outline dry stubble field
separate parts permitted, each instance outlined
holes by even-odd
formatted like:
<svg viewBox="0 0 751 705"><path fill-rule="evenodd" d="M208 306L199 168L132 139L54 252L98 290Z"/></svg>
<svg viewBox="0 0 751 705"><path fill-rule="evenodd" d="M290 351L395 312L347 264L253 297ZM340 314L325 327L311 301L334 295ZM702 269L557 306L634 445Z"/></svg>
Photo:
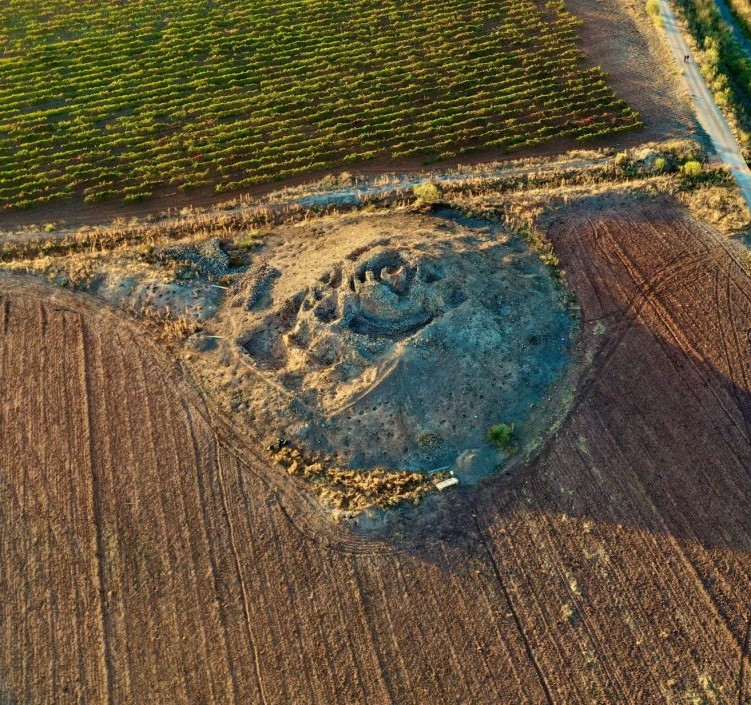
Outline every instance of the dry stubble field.
<svg viewBox="0 0 751 705"><path fill-rule="evenodd" d="M549 229L582 309L584 351L592 354L568 420L529 467L471 490L442 495L437 510L408 536L373 538L329 525L294 479L266 465L215 417L174 364L134 326L89 300L6 275L0 281L0 696L1 703L322 703L560 703L747 702L751 696L747 657L750 590L751 395L748 328L751 324L751 283L732 248L669 204L616 204L599 211L584 201Z"/></svg>

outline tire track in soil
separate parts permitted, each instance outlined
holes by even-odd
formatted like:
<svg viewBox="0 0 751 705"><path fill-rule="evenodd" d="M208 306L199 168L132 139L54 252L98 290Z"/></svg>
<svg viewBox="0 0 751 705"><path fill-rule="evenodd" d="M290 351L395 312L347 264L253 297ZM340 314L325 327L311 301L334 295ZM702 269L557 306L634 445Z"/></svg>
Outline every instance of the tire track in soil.
<svg viewBox="0 0 751 705"><path fill-rule="evenodd" d="M535 656L523 625L496 561L491 551L480 524L476 517L474 519L476 532L494 572L497 581L505 598L512 615L517 630L523 641L526 654L536 673L545 696L545 699L548 705L554 705L554 701L548 684L544 674Z"/></svg>
<svg viewBox="0 0 751 705"><path fill-rule="evenodd" d="M744 705L746 699L744 695L745 683L745 670L746 662L749 657L749 643L751 639L751 614L747 619L746 624L740 657L738 681L738 705Z"/></svg>
<svg viewBox="0 0 751 705"><path fill-rule="evenodd" d="M181 399L180 409L184 423L191 431L190 438L192 454L194 459L194 484L201 509L201 543L205 548L210 566L211 578L211 585L216 606L217 618L220 626L221 638L223 649L223 659L227 669L227 674L230 684L231 696L228 701L232 705L240 702L238 678L235 666L231 657L228 620L228 613L221 601L220 596L222 591L220 567L215 552L215 548L209 538L209 533L213 523L209 514L212 504L208 483L199 470L198 460L200 452L191 420L190 411L185 402ZM205 639L205 643L209 644L209 640Z"/></svg>
<svg viewBox="0 0 751 705"><path fill-rule="evenodd" d="M701 370L698 361L706 362L706 354L700 348L696 342L689 339L687 332L688 328L683 328L666 317L664 307L657 309L653 306L655 314L664 328L668 338L674 342L676 349L683 351L682 358L687 362L696 376L703 381L710 394L730 423L746 436L746 431L723 399L708 379L706 373ZM666 344L658 337L654 338L662 347L669 359L673 358ZM696 391L689 389L697 404L704 405L704 401ZM713 268L712 272L713 280L718 281L719 270ZM715 308L719 312L720 307L718 302ZM729 444L729 440L722 438L723 442ZM676 374L680 374L680 370L676 369ZM737 400L737 396L734 395L733 399ZM725 355L727 360L727 349ZM707 485L711 487L711 482Z"/></svg>
<svg viewBox="0 0 751 705"><path fill-rule="evenodd" d="M720 340L722 345L725 364L728 376L732 383L734 365L725 331L725 326L720 326ZM713 296L716 310L720 311L722 306L720 298L720 274L717 270L714 277ZM734 384L731 384L731 393L739 410L742 410L741 401L738 392ZM747 439L751 444L751 430L745 417L742 415L744 430ZM726 289L726 297L728 293Z"/></svg>
<svg viewBox="0 0 751 705"><path fill-rule="evenodd" d="M704 356L696 345L673 323L661 316L660 320L669 336L675 343L677 348L687 353L684 357L698 378L703 380L704 386L709 388L710 394L730 423L740 430L745 433L736 417L726 403L709 383L706 376L699 367L697 361L704 360ZM693 398L700 404L704 403L700 395L691 389ZM729 443L728 439L723 439L724 443Z"/></svg>
<svg viewBox="0 0 751 705"><path fill-rule="evenodd" d="M706 355L682 332L680 323L671 319L665 306L656 301L649 301L649 307L661 325L692 365L698 376L702 376L691 356L699 360L706 360ZM722 308L719 293L721 273L725 276L727 287L726 309L728 314L728 319L732 321L734 317L730 295L730 289L732 277L728 268L720 269L717 265L714 257L706 263L712 262L715 266L711 270L714 283L713 287L715 310L719 312ZM722 339L724 351L724 357L727 363L728 376L732 378L733 362L726 339L723 334ZM729 420L737 424L735 418L723 403L720 397L715 394L714 398L728 416ZM736 386L732 386L733 396L738 408L743 408ZM734 334L735 349L741 349L736 331L735 326L729 326ZM748 389L748 380L741 366L743 388ZM655 340L662 346L669 358L670 356L668 349L656 335ZM659 289L654 289L652 293L660 293ZM724 331L725 327L719 326L719 330ZM748 433L745 427L743 433Z"/></svg>
<svg viewBox="0 0 751 705"><path fill-rule="evenodd" d="M569 589L566 599L575 606L574 612L581 621L582 630L587 633L581 640L591 643L594 648L594 652L600 654L599 661L610 685L608 695L615 694L615 702L622 703L630 702L621 678L611 662L606 645L597 633L596 626L588 618L581 616L586 614L582 597L573 590ZM560 540L560 534L551 529L543 540L551 547L550 555L562 556L570 553ZM563 585L569 583L570 578L563 566L563 562L559 561L553 565L553 570ZM546 525L550 526L551 521L544 516L540 520Z"/></svg>
<svg viewBox="0 0 751 705"><path fill-rule="evenodd" d="M4 336L8 334L8 325L10 313L10 300L6 297L0 297L0 301L2 302L2 306L0 310L2 310L2 332Z"/></svg>
<svg viewBox="0 0 751 705"><path fill-rule="evenodd" d="M671 317L665 306L656 301L650 301L649 306L654 316L664 330L662 334L664 338L672 340L682 352L682 357L691 365L698 378L702 376L692 356L699 360L706 360L705 356L697 345L693 342L681 331L688 329ZM713 398L727 416L729 421L745 434L749 440L749 447L751 447L751 436L748 432L747 424L739 424L736 418L724 403L718 394L711 390ZM715 310L721 310L719 295L719 283L721 274L725 275L727 282L731 281L728 270L721 270L717 265L710 270L712 274ZM666 356L671 358L669 346L657 334L653 335L656 343L661 346ZM733 370L727 342L724 336L720 336L722 340L729 371ZM738 408L741 409L741 400L734 385L731 392ZM732 310L728 305L728 312L732 320ZM706 485L708 489L712 488L708 478ZM696 400L700 401L699 397L695 395Z"/></svg>
<svg viewBox="0 0 751 705"><path fill-rule="evenodd" d="M713 269L713 303L716 311L727 310L727 320L734 322L729 326L733 333L733 347L737 350L742 349L737 333L737 327L734 323L736 319L732 296L732 288L738 272L737 262L733 259L724 269L717 266ZM736 635L733 623L725 609L715 603L704 574L700 571L696 562L691 560L681 545L673 539L674 553L686 564L686 569L694 574L697 582L702 585L706 607L716 615L717 619L725 624L728 638L735 641L741 649L741 663L743 663L745 648L741 646L741 641ZM669 315L663 307L653 304L655 314L674 340L678 343L680 326L675 322L668 321ZM733 377L734 362L729 350L729 345L724 333L726 326L719 325L720 336L729 376ZM748 419L743 413L744 403L739 396L736 388L733 384L731 391L736 402L737 408L742 412L743 426L742 432L749 438ZM742 381L742 388L749 389L742 357L737 361ZM722 402L716 393L715 398L732 423L739 427L737 420ZM684 350L691 350L697 358L703 358L697 347L685 341L679 346ZM716 495L717 493L710 478L705 475L705 487ZM720 286L721 276L725 281L725 287ZM751 303L751 297L745 295L746 302ZM722 302L720 295L721 288L725 296Z"/></svg>
<svg viewBox="0 0 751 705"><path fill-rule="evenodd" d="M719 293L721 276L724 276L726 285L726 296L724 301L728 315L723 319L731 322L731 326L718 326L723 333L720 337L722 341L729 376L733 378L733 359L729 352L730 346L724 334L724 330L728 327L733 331L733 348L737 350L740 348L734 324L731 290L732 275L727 267L720 269L716 264L713 269L714 309L719 312L723 307L721 303ZM733 640L732 625L721 612L715 609L704 580L697 568L696 563L691 560L678 542L673 539L676 555L680 557L689 571L695 574L697 583L702 585L708 608L716 613L719 620L725 622L728 628L727 636ZM678 331L681 327L678 322L670 323L665 309L655 301L652 306L654 313L662 325L671 332L673 339L678 339ZM743 405L735 385L731 385L731 390L738 409L742 411ZM681 349L693 350L699 359L707 359L694 347L689 344ZM705 481L704 486L710 491L714 491L711 479L705 475ZM748 383L741 364L742 388L748 389ZM715 398L721 405L733 422L737 423L726 407L722 405L719 397L715 393ZM742 432L748 437L748 423L744 416Z"/></svg>
<svg viewBox="0 0 751 705"><path fill-rule="evenodd" d="M227 497L218 442L215 436L216 444L215 460L224 516L229 533L229 541L242 597L242 604L247 634L251 648L254 668L263 705L268 705L268 700L265 691L259 661L259 655L253 631L252 621L249 606L249 598L236 542L235 531L227 502Z"/></svg>
<svg viewBox="0 0 751 705"><path fill-rule="evenodd" d="M112 656L110 648L111 628L108 622L105 598L107 593L105 582L105 561L106 549L103 534L103 520L100 503L101 490L99 486L99 476L100 470L97 466L98 455L94 443L95 420L93 414L93 405L96 395L90 383L93 378L92 355L92 342L87 334L84 322L81 318L80 358L83 364L79 371L84 389L86 433L88 441L89 465L91 476L91 507L96 539L96 579L98 587L98 610L102 633L102 665L106 687L106 705L114 705L114 675L112 669Z"/></svg>
<svg viewBox="0 0 751 705"><path fill-rule="evenodd" d="M736 352L744 350L744 347L739 338L734 312L732 291L733 289L733 283L729 274L726 278L726 288L725 292L728 318L730 322L729 328L732 332L734 345ZM751 419L749 419L749 414L748 403L740 399L736 390L736 400L743 419L745 423L749 440L749 445L751 445ZM739 373L739 388L748 390L751 389L744 362L744 357L740 357L737 361L737 369ZM729 367L729 376L734 382L733 367ZM728 365L730 366L732 360L728 357Z"/></svg>
<svg viewBox="0 0 751 705"><path fill-rule="evenodd" d="M589 393L599 378L603 374L611 359L617 352L623 340L634 326L638 326L638 317L651 296L657 295L662 287L669 285L672 280L681 275L697 271L705 259L712 255L687 255L670 264L647 279L641 273L633 269L625 255L620 251L617 241L610 237L611 243L619 261L628 272L638 291L631 299L626 310L620 313L620 321L616 322L606 341L597 351L595 362L577 393L571 412L576 411L587 399ZM589 225L601 254L610 254L602 245L602 236L597 236L598 228L589 217L585 215L585 220ZM590 279L590 284L595 292L601 307L601 295ZM587 279L590 275L584 267L584 275Z"/></svg>
<svg viewBox="0 0 751 705"><path fill-rule="evenodd" d="M654 297L654 295L660 293L662 287L654 286L655 282L653 281L652 286L647 289L642 288L642 292L649 297ZM625 337L623 330L620 330L621 335L616 335L617 345L614 347L620 347ZM641 316L644 306L635 307L631 304L628 310L635 311ZM591 280L591 275L589 272L585 272L582 276ZM705 597L708 601L711 597L703 590L703 586L700 586L701 591L705 593ZM677 545L673 550L679 555L680 555L684 552L677 550ZM664 272L656 277L657 280L665 277ZM692 582L696 585L700 582L695 578ZM597 297L597 302L602 302L602 297ZM702 258L701 256L695 259L699 262ZM615 351L612 351L611 357L615 356ZM606 308L600 303L599 303L600 308ZM705 266L709 264L709 261L704 262ZM685 553L682 559L687 560ZM587 320L586 314L583 320ZM630 328L635 329L635 325ZM597 368L601 371L602 367ZM618 364L616 360L616 368ZM624 265L628 264L626 261ZM624 332L628 332L628 328L627 330Z"/></svg>
<svg viewBox="0 0 751 705"><path fill-rule="evenodd" d="M193 652L190 665L200 689L206 691L208 702L216 702L225 699L219 695L223 692L226 696L227 690L220 685L223 681L222 674L214 671L209 655L210 641L223 641L224 633L220 631L214 639L207 638L207 631L218 619L215 609L207 609L206 619L192 626L195 635ZM169 393L160 379L160 387L152 394L141 388L147 407L140 421L149 445L140 456L139 461L149 467L157 468L161 461L155 452L160 446L160 436L154 419L160 419L167 429L175 426L171 421L178 405L171 405L165 408L156 405ZM187 534L182 528L175 530L174 542L180 545L185 556L185 577L181 582L185 593L186 604L199 604L201 600L200 575L201 571L197 557L201 552L196 549L200 535L205 534L205 528L199 514L195 521L195 531ZM177 639L190 628L186 611L176 611L171 614L168 626ZM179 485L173 493L174 515L182 517L188 517L190 512L184 500L184 495ZM165 503L160 501L155 508L154 517L161 531L165 531L171 520ZM162 457L174 457L174 466L183 467L179 455L175 453L174 444L165 438L161 445ZM192 442L186 448L186 456L192 461L187 464L194 467L200 464L200 453L196 453L192 432L190 438ZM168 592L174 591L175 581L170 571L166 569L164 579L169 581ZM149 360L143 357L143 351L138 350L139 366L145 369L149 367ZM182 687L188 691L192 685L183 677ZM227 677L234 683L233 670L229 667ZM141 387L141 379L133 381L134 386ZM204 552L209 555L207 543Z"/></svg>

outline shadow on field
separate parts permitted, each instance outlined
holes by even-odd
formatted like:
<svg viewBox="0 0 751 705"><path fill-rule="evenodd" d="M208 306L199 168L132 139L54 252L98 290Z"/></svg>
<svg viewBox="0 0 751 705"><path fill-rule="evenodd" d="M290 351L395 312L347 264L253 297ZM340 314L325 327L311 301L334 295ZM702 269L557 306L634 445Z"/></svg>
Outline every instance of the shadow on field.
<svg viewBox="0 0 751 705"><path fill-rule="evenodd" d="M551 226L550 234L580 306L583 322L581 357L593 360L583 369L572 408L563 426L526 467L516 467L506 476L489 478L476 488L463 488L432 498L430 511L406 511L390 530L395 541L467 534L467 514L477 513L482 524L492 524L494 517L512 511L541 512L573 516L671 534L710 547L751 548L751 512L746 511L751 487L751 281L731 249L669 201L655 206L621 203L604 212L602 202L594 197L575 206L567 217Z"/></svg>
<svg viewBox="0 0 751 705"><path fill-rule="evenodd" d="M616 343L606 338L564 424L529 464L516 466L506 475L487 478L476 487L463 487L428 498L420 508L403 510L384 532L362 531L363 536L420 552L419 545L476 538L476 516L482 529L492 527L508 513L540 514L581 519L657 533L667 533L680 540L698 543L708 548L732 549L751 553L751 393L691 351L676 346L653 329L632 321ZM751 343L733 353L739 370L751 356Z"/></svg>
<svg viewBox="0 0 751 705"><path fill-rule="evenodd" d="M529 464L470 488L462 488L430 498L424 511L405 510L382 537L364 532L360 540L385 545L468 581L472 573L491 569L523 639L552 639L584 616L589 630L605 629L606 652L622 653L631 638L630 614L641 611L655 634L653 647L644 645L628 668L636 673L645 650L655 649L680 664L703 664L705 696L722 677L725 694L743 703L751 694L748 657L751 584L751 281L732 247L669 201L652 204L605 204L595 198L574 206L549 232L582 311L582 356L589 359L566 421ZM535 653L547 647L527 641L527 650L545 689L552 662L539 667ZM588 666L562 661L561 672ZM644 655L646 672L657 667Z"/></svg>

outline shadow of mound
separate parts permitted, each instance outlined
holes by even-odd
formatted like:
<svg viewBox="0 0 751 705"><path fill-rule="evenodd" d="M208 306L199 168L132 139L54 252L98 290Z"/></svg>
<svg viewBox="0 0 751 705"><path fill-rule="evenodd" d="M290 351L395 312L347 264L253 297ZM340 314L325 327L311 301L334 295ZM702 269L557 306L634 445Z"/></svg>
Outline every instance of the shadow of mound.
<svg viewBox="0 0 751 705"><path fill-rule="evenodd" d="M642 700L625 686L614 702L625 702L627 691L640 702L658 702L675 686L659 683L658 669L679 670L689 661L704 674L702 684L679 677L683 696L707 697L719 681L725 694L745 703L751 692L747 677L751 592L751 281L735 248L669 202L604 207L597 199L576 205L548 231L582 310L584 352L591 360L566 421L529 464L481 484L433 499L435 512L407 514L378 539L398 545L413 542L409 552L426 563L439 557L441 570L466 573L469 558L490 564L546 692L568 693L561 702L579 702L583 692L561 686L561 674L588 672L592 665L579 649L597 654L598 668L613 655L603 680L612 683L617 672L634 674L652 695ZM579 647L560 646L562 637L579 643ZM633 634L638 622L642 637Z"/></svg>
<svg viewBox="0 0 751 705"><path fill-rule="evenodd" d="M528 508L665 532L707 545L746 549L751 545L751 513L744 510L751 491L751 283L731 245L717 239L709 230L688 220L675 206L628 205L592 216L592 204L585 202L559 222L551 224L550 233L582 312L581 356L588 359L566 422L525 467L514 467L507 475L488 478L478 490L464 489L433 501L435 512L406 512L401 533L409 526L423 526L427 535L452 534L457 504L471 514L477 506L498 515L520 503ZM466 516L462 516L460 526L467 526Z"/></svg>

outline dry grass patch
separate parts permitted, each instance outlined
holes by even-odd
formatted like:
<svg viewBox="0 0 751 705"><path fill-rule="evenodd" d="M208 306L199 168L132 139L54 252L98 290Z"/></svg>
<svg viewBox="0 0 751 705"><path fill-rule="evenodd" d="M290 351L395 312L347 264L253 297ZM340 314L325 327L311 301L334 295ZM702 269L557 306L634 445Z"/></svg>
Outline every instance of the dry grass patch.
<svg viewBox="0 0 751 705"><path fill-rule="evenodd" d="M324 505L333 510L363 511L367 509L391 507L403 502L418 504L425 495L435 490L435 482L448 477L448 472L428 474L418 472L396 471L384 469L356 470L339 467L329 459L310 459L293 447L285 446L272 452L273 459L285 468L288 474L305 478Z"/></svg>

